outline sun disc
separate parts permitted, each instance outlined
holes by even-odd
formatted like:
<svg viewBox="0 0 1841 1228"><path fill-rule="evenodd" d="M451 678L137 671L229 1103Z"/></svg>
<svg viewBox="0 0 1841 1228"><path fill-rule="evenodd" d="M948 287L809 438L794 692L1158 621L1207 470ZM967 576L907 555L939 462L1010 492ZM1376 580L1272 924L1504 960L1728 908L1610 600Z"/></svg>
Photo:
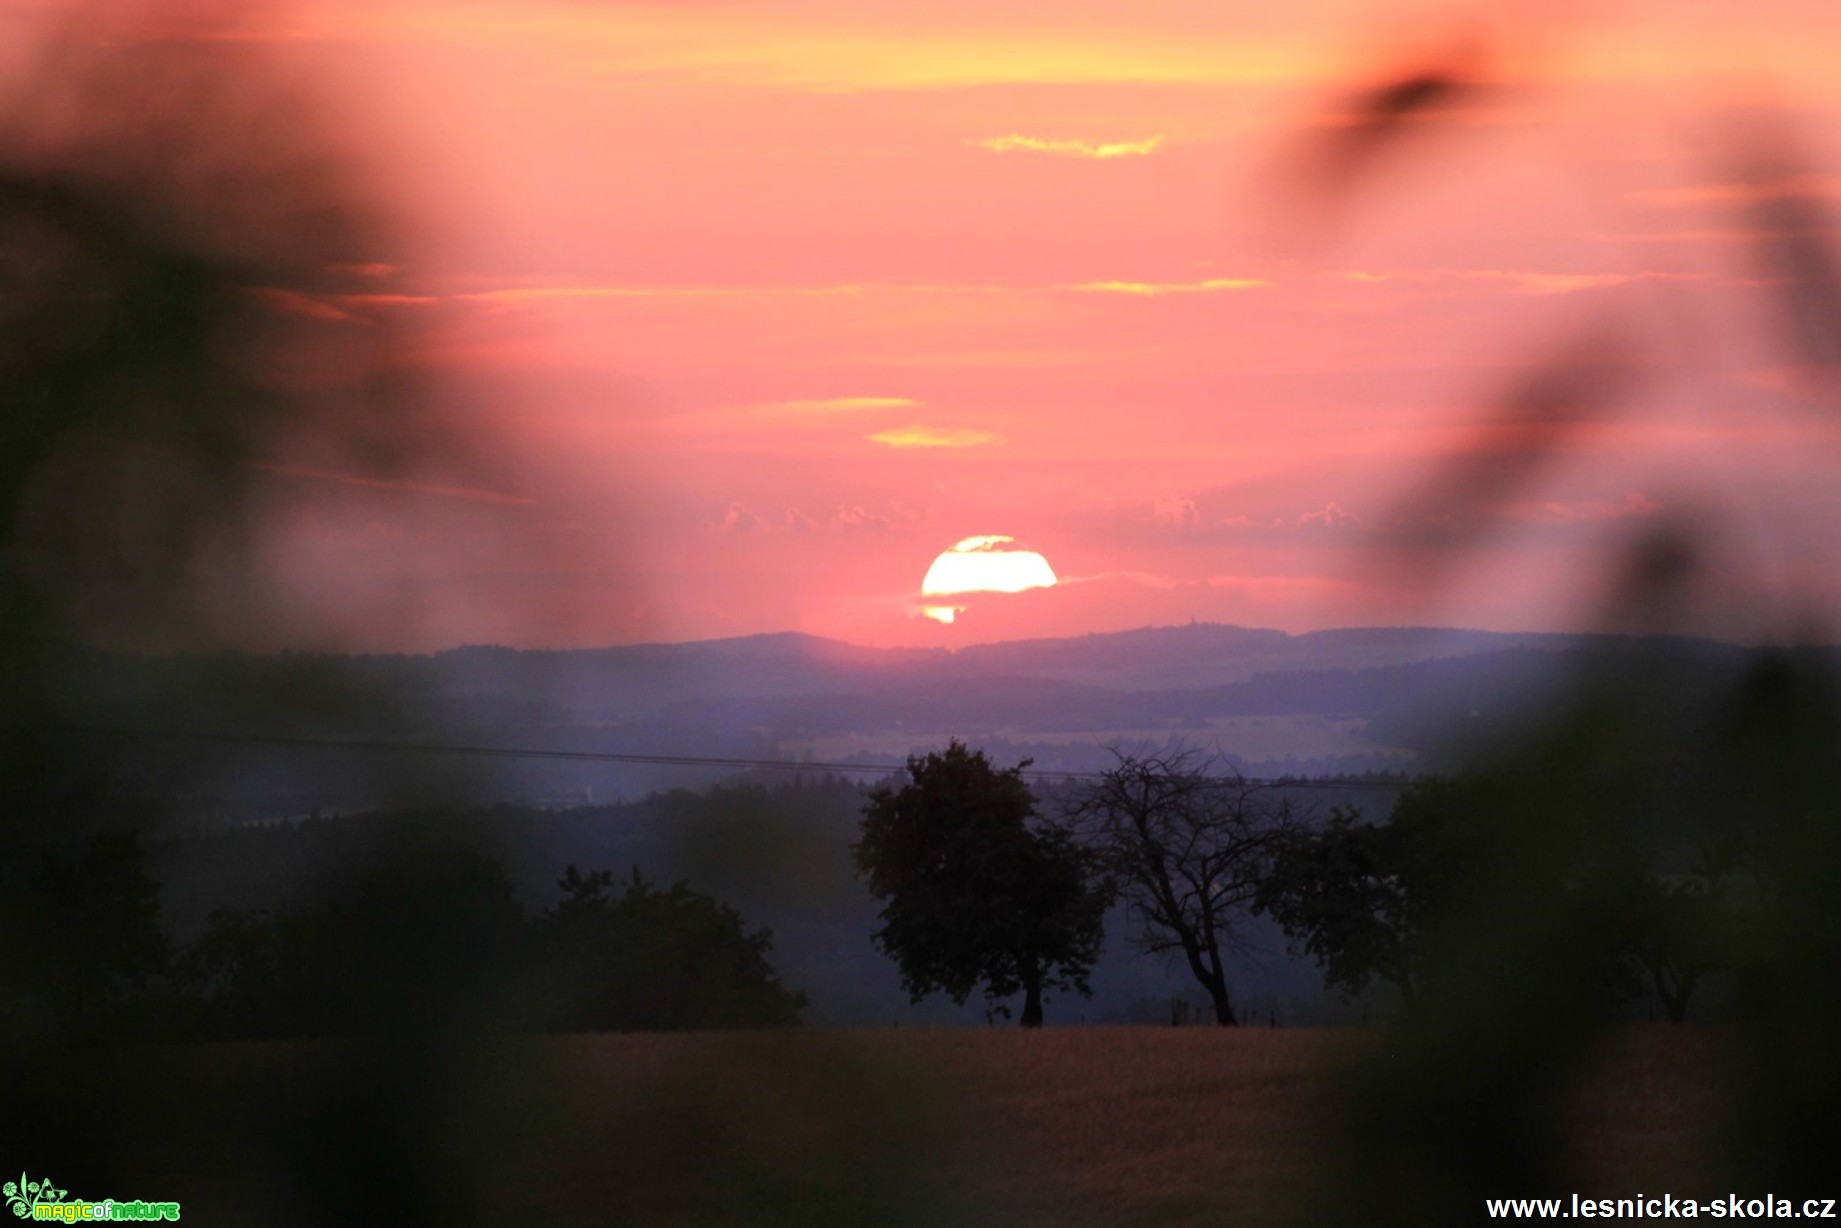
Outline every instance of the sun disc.
<svg viewBox="0 0 1841 1228"><path fill-rule="evenodd" d="M1013 593L1055 586L1058 580L1051 566L1040 553L1017 546L1013 538L999 535L966 537L936 557L922 581L921 592L926 597L952 597L981 592ZM928 605L924 613L942 622L951 621L952 606Z"/></svg>

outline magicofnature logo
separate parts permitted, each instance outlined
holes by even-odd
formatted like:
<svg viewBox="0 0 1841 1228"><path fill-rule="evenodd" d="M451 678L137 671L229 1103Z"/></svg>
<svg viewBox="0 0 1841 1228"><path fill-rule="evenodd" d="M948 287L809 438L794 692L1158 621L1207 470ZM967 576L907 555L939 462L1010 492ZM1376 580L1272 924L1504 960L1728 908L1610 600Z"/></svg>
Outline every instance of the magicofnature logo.
<svg viewBox="0 0 1841 1228"><path fill-rule="evenodd" d="M98 1202L68 1199L68 1191L54 1187L49 1180L32 1181L22 1172L18 1181L8 1181L0 1192L16 1217L42 1221L69 1223L90 1222L175 1221L180 1220L180 1204L175 1201L158 1202L105 1200Z"/></svg>
<svg viewBox="0 0 1841 1228"><path fill-rule="evenodd" d="M49 1180L29 1181L23 1171L17 1182L10 1181L5 1184L3 1191L8 1206L18 1218L32 1218L34 1208L41 1203L60 1203L69 1191L54 1188Z"/></svg>

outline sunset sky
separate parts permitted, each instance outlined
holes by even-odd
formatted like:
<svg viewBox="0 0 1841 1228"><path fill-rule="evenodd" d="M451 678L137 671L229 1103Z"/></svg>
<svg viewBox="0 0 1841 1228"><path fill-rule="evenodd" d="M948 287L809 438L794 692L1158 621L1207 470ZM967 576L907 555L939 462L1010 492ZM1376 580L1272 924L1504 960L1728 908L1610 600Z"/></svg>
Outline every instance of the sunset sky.
<svg viewBox="0 0 1841 1228"><path fill-rule="evenodd" d="M433 471L377 500L358 474L277 454L268 600L238 630L263 646L590 645L798 630L873 644L951 644L1211 619L1287 629L1419 622L1536 630L1598 625L1624 546L1648 533L1684 533L1703 548L1705 582L1668 615L1669 625L1736 636L1777 636L1841 598L1835 383L1809 321L1841 336L1840 308L1757 242L1771 208L1789 201L1798 259L1827 250L1840 184L1841 7L1785 0L1489 5L1193 0L864 3L860 0L321 1L240 14L204 36L269 55L312 80L399 217L402 244L325 310L410 323L420 370L493 461L491 479ZM1008 535L1047 558L1061 584L972 603L950 626L921 616L920 581L937 553L973 535ZM1588 419L1560 432L1503 417L1503 404L1554 362L1621 390ZM1360 149L1362 100L1391 79L1437 69L1465 81L1453 97ZM11 6L20 30L44 19L37 4Z"/></svg>

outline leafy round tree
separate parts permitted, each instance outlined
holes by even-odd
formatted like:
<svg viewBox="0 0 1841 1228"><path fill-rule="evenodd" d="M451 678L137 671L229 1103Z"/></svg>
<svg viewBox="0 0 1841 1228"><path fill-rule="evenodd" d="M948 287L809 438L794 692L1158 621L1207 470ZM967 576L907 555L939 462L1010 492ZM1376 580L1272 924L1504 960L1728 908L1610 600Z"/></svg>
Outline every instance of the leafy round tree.
<svg viewBox="0 0 1841 1228"><path fill-rule="evenodd" d="M1092 860L1065 829L1037 820L1034 798L1020 776L1028 760L1012 769L995 770L985 756L954 739L944 751L907 759L908 784L873 790L864 809L861 840L852 848L858 871L884 906L872 938L898 965L913 1002L937 990L961 1004L982 982L986 999L994 1002L1023 992L1022 1027L1041 1026L1044 990L1071 989L1090 997L1086 977L1100 950L1108 891L1095 877Z"/></svg>

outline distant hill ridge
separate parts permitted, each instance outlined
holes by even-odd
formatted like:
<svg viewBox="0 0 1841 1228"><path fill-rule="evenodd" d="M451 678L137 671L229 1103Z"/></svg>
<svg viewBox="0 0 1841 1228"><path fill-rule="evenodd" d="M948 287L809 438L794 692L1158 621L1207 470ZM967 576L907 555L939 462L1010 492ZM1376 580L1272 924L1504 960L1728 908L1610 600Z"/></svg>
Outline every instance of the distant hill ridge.
<svg viewBox="0 0 1841 1228"><path fill-rule="evenodd" d="M1334 629L1297 634L1225 624L1195 623L1070 637L997 642L954 648L875 648L794 632L700 641L570 649L523 649L474 644L427 654L348 655L287 653L259 656L139 657L81 651L71 672L73 702L80 708L131 706L160 694L203 689L220 699L239 694L267 706L297 689L327 716L346 692L386 694L402 705L488 699L608 720L637 719L677 705L781 698L936 692L941 686L989 693L994 680L1011 679L1113 692L1200 692L1240 686L1260 677L1355 672L1509 652L1549 655L1584 649L1664 643L1627 637L1554 633L1511 633L1427 627ZM1670 649L1722 655L1743 650L1711 641L1675 640Z"/></svg>
<svg viewBox="0 0 1841 1228"><path fill-rule="evenodd" d="M70 723L136 734L110 745L137 778L158 779L185 768L225 810L257 815L363 805L403 770L468 785L469 796L542 802L634 796L703 779L680 767L497 761L471 785L453 768L482 759L334 754L240 741L281 738L572 753L887 764L953 735L1050 769L1103 767L1104 747L1172 737L1221 748L1254 771L1358 772L1437 764L1444 748L1521 719L1565 679L1630 677L1668 719L1685 719L1735 680L1751 650L1710 641L1416 628L1357 628L1296 634L1207 623L1081 636L943 648L871 648L799 634L590 649L528 650L472 645L428 655L132 657L78 649L71 654L62 700Z"/></svg>
<svg viewBox="0 0 1841 1228"><path fill-rule="evenodd" d="M1627 638L1577 634L1498 632L1427 627L1333 629L1295 634L1229 624L1197 623L1067 637L1007 641L952 648L874 648L793 632L691 642L584 649L527 650L469 645L432 655L451 679L501 687L516 678L533 683L548 679L573 692L593 679L647 687L656 699L858 692L903 679L930 682L966 678L1016 677L1066 682L1117 690L1197 690L1243 682L1263 673L1316 669L1357 670L1519 649L1552 653Z"/></svg>

